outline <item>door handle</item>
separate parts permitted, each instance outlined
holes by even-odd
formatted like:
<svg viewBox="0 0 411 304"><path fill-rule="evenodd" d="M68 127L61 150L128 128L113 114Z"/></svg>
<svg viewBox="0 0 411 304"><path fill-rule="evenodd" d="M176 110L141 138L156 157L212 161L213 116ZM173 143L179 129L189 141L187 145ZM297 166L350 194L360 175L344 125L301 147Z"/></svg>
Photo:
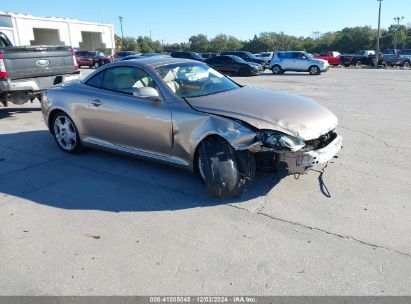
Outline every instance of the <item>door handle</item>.
<svg viewBox="0 0 411 304"><path fill-rule="evenodd" d="M91 104L96 107L97 107L103 104L99 99L95 99L91 101Z"/></svg>

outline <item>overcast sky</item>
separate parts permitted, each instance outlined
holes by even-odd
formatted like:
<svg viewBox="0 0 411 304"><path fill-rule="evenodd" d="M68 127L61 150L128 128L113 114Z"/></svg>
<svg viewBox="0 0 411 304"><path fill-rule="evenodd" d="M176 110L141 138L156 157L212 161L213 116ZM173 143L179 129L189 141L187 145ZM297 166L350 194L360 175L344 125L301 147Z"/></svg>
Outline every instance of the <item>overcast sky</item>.
<svg viewBox="0 0 411 304"><path fill-rule="evenodd" d="M330 1L320 0L260 0L256 1L246 0L172 0L143 0L128 0L114 1L90 0L62 2L49 0L13 0L1 2L0 11L8 11L29 14L42 17L51 16L73 18L85 21L110 23L114 24L116 33L121 34L118 16L124 16L124 36L150 35L150 30L153 39L162 40L166 43L187 41L191 35L202 33L211 38L220 33L229 34L241 39L251 39L255 33L274 31L294 35L312 36L313 32L323 32L340 30L345 27L369 25L376 28L378 17L378 0L334 0ZM393 18L397 16L404 17L403 24L411 23L411 0L383 0L382 5L382 27L386 28L394 22Z"/></svg>

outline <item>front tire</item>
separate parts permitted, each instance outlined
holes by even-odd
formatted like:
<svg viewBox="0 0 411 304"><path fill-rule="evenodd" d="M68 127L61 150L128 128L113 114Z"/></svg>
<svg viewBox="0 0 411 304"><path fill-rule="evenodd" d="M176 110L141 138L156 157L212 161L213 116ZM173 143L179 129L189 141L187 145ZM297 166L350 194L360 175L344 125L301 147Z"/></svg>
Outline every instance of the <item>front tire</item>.
<svg viewBox="0 0 411 304"><path fill-rule="evenodd" d="M321 72L319 67L317 66L311 66L308 71L309 71L310 75L319 75Z"/></svg>
<svg viewBox="0 0 411 304"><path fill-rule="evenodd" d="M243 151L235 151L229 143L220 137L211 137L203 142L199 148L197 161L199 174L206 185L209 197L214 198L229 198L242 195L249 187L253 181L255 176L256 168L255 160L253 154L247 150Z"/></svg>
<svg viewBox="0 0 411 304"><path fill-rule="evenodd" d="M52 124L53 135L58 145L64 152L68 153L73 154L80 151L82 147L77 129L74 123L68 115L62 112L55 114L53 119Z"/></svg>
<svg viewBox="0 0 411 304"><path fill-rule="evenodd" d="M242 76L247 76L247 69L245 67L241 67L239 71L239 74L237 75Z"/></svg>

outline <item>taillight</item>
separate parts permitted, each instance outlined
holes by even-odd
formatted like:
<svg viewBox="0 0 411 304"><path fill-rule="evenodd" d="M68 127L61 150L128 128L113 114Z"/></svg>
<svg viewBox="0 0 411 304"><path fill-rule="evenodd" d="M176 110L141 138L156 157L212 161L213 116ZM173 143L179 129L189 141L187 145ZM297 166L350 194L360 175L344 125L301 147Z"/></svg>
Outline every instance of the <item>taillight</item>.
<svg viewBox="0 0 411 304"><path fill-rule="evenodd" d="M397 61L401 61L401 59L400 55L397 55L396 58Z"/></svg>
<svg viewBox="0 0 411 304"><path fill-rule="evenodd" d="M5 65L3 58L3 56L0 52L0 79L4 79L8 78L8 75L6 70Z"/></svg>
<svg viewBox="0 0 411 304"><path fill-rule="evenodd" d="M72 55L72 57L74 65L74 71L77 72L79 71L79 67L75 56L75 52L73 50Z"/></svg>

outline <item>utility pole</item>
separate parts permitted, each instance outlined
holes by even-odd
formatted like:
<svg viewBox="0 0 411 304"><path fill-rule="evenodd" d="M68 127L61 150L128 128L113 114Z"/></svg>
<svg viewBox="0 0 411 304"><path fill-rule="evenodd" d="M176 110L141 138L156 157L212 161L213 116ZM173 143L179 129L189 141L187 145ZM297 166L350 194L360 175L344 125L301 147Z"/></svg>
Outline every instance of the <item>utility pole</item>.
<svg viewBox="0 0 411 304"><path fill-rule="evenodd" d="M121 30L122 41L121 46L123 50L124 37L123 30L123 16L119 16L118 18L119 18L121 29Z"/></svg>
<svg viewBox="0 0 411 304"><path fill-rule="evenodd" d="M399 39L400 25L400 21L401 21L405 18L403 17L396 17L392 19L395 19L393 20L397 22L397 32L396 36L397 36L394 47L394 49L397 49L397 44Z"/></svg>
<svg viewBox="0 0 411 304"><path fill-rule="evenodd" d="M377 40L376 49L376 53L375 57L374 68L378 69L378 64L380 49L380 32L381 14L381 2L384 0L376 0L379 2L379 6L378 23Z"/></svg>

